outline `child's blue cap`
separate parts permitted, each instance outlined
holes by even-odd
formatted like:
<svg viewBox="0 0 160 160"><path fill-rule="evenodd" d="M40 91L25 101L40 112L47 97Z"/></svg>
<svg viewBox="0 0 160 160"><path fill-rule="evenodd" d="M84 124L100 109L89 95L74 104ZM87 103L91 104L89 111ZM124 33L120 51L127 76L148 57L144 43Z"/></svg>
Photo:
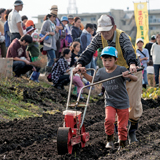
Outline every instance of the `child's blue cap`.
<svg viewBox="0 0 160 160"><path fill-rule="evenodd" d="M118 58L118 54L117 50L113 47L107 46L109 47L105 47L102 51L101 54L101 58L103 55L115 56L114 57Z"/></svg>

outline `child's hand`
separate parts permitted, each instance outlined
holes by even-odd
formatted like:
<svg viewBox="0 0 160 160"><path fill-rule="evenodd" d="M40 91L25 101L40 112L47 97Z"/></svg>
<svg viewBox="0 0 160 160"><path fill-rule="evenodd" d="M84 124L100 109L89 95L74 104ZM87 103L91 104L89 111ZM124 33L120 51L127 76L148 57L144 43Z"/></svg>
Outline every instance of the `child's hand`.
<svg viewBox="0 0 160 160"><path fill-rule="evenodd" d="M86 72L86 68L84 67L77 67L73 69L73 72L74 74L77 73L85 74Z"/></svg>
<svg viewBox="0 0 160 160"><path fill-rule="evenodd" d="M122 72L123 77L128 77L128 78L132 75L128 73L131 73L128 71L124 71L126 72Z"/></svg>

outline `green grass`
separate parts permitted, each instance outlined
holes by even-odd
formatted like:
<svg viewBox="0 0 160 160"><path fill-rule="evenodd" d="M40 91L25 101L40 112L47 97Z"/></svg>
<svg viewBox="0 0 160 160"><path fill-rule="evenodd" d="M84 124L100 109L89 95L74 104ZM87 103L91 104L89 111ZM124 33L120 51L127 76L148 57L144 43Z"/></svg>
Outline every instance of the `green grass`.
<svg viewBox="0 0 160 160"><path fill-rule="evenodd" d="M17 79L11 78L13 79L1 79L0 82L0 117L4 120L11 120L16 119L14 118L21 119L31 117L40 116L44 113L54 114L56 112L54 111L49 111L45 112L38 106L31 103L25 103L23 100L23 87L32 88L40 86L44 88L48 88L51 86L47 83L43 82L37 83L30 81L27 79L19 78L21 79Z"/></svg>

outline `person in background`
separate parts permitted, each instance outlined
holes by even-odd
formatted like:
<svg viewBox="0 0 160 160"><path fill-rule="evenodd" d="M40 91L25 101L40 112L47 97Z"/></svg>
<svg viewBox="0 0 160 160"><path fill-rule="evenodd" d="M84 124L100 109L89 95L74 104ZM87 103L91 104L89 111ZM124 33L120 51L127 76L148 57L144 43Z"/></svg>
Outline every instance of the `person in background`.
<svg viewBox="0 0 160 160"><path fill-rule="evenodd" d="M31 25L30 27L27 27L26 30L26 34L30 35L31 36L33 41L27 46L26 52L26 56L28 61L34 62L38 60L40 54L39 43L37 42L42 41L46 38L45 37L49 35L49 33L46 33L46 34L43 38L39 39L39 37L38 33L34 32L35 31L35 27L34 29ZM36 71L33 71L32 76L31 74L30 80L37 82L39 82L38 79L40 74L39 69L40 71L40 67L36 67ZM31 60L30 58L31 56Z"/></svg>
<svg viewBox="0 0 160 160"><path fill-rule="evenodd" d="M75 40L80 42L80 38L82 31L80 29L81 21L80 17L75 17L74 20L74 24L71 29L71 32L72 36L74 42Z"/></svg>
<svg viewBox="0 0 160 160"><path fill-rule="evenodd" d="M76 41L74 42L73 42L70 48L71 52L71 58L70 67L73 68L75 67L79 56L79 54L78 54L80 50L80 43ZM75 86L76 88L77 86L77 98L79 94L79 93L81 89L84 85L83 82L86 83L88 82L80 75L82 74L77 74L77 72L74 76L73 74L73 83ZM80 97L82 100L84 97L83 98L81 94Z"/></svg>
<svg viewBox="0 0 160 160"><path fill-rule="evenodd" d="M152 57L150 52L153 44L156 43L156 37L157 36L153 35L152 34L150 42L146 44L144 48L148 49L149 54L150 58L151 61L152 59Z"/></svg>
<svg viewBox="0 0 160 160"><path fill-rule="evenodd" d="M26 53L26 46L30 44L31 42L32 44L32 37L29 35L25 35L23 36L19 39L15 38L12 42L8 48L8 49L7 53L6 58L13 58L13 72L14 72L16 77L20 77L22 75L20 74L25 74L27 72L31 70L35 70L35 66L34 68L31 64L30 66L31 63L27 60Z"/></svg>
<svg viewBox="0 0 160 160"><path fill-rule="evenodd" d="M89 23L87 23L84 30L83 29L82 33L80 37L81 51L82 52L85 50L90 43L92 39L92 34L94 29L93 24ZM96 69L95 63L93 57L92 58L92 59L90 63L85 66L88 70L88 68L92 68ZM92 75L93 75L91 71L87 71L87 74Z"/></svg>
<svg viewBox="0 0 160 160"><path fill-rule="evenodd" d="M1 38L4 37L4 29L5 17L6 9L2 8L0 8L0 33L1 39L0 43L1 55L2 57L6 57L6 49L5 42L5 38Z"/></svg>
<svg viewBox="0 0 160 160"><path fill-rule="evenodd" d="M57 15L52 13L51 11L50 15L49 13L44 20L45 20L42 25L41 30L41 34L46 35L49 31L49 38L48 40L44 39L43 46L43 50L46 51L47 51L48 62L47 63L46 70L46 74L50 73L52 69L54 62L54 61L56 58L55 52L57 49L56 45L56 41L55 37L56 27L54 23L54 22L56 19Z"/></svg>
<svg viewBox="0 0 160 160"><path fill-rule="evenodd" d="M67 60L70 59L71 55L71 53L70 49L64 49L62 54L63 54L57 61L54 65L52 69L52 74L51 72L53 84L55 88L60 89L64 89L64 85L66 85L70 82L70 78L68 77L70 77L69 72L70 71L69 66Z"/></svg>
<svg viewBox="0 0 160 160"><path fill-rule="evenodd" d="M155 77L155 82L157 87L159 87L159 76L160 62L160 34L158 34L157 33L156 38L157 43L154 43L152 46L151 50L151 54L153 62Z"/></svg>
<svg viewBox="0 0 160 160"><path fill-rule="evenodd" d="M22 22L22 26L23 30L26 30L26 28L25 24L28 19L29 18L25 15L24 14L21 18Z"/></svg>
<svg viewBox="0 0 160 160"><path fill-rule="evenodd" d="M151 60L150 59L147 65L147 74L148 82L149 86L152 86L153 88L154 84L154 72L153 61Z"/></svg>
<svg viewBox="0 0 160 160"><path fill-rule="evenodd" d="M23 34L23 30L21 22L21 17L19 13L19 11L22 11L23 7L23 2L20 0L16 0L14 3L14 8L10 13L8 17L8 22L9 28L11 35L11 41L12 43L13 39L18 38L19 40L22 35L23 37L24 32Z"/></svg>
<svg viewBox="0 0 160 160"><path fill-rule="evenodd" d="M6 21L4 25L4 29L5 41L6 48L7 50L10 44L10 38L11 34L9 30L8 21L8 17L9 13L13 10L12 9L8 9L6 10L5 19Z"/></svg>
<svg viewBox="0 0 160 160"><path fill-rule="evenodd" d="M149 54L147 49L143 48L144 42L142 38L140 38L136 40L137 48L136 52L140 54L140 61L142 64L144 68L143 77L143 87L146 88L147 84L148 86L147 71L147 64L149 61Z"/></svg>
<svg viewBox="0 0 160 160"><path fill-rule="evenodd" d="M60 39L59 30L63 30L64 28L63 24L62 23L58 17L56 17L55 23L56 27L56 36L55 34L56 42L56 46L57 50L55 51L56 57L57 58L59 58L60 54L59 56L60 44ZM55 14L57 16L58 12L58 6L57 5L53 5L50 10L51 10L51 13Z"/></svg>
<svg viewBox="0 0 160 160"><path fill-rule="evenodd" d="M32 20L28 20L25 22L25 26L26 28L32 26L34 29L35 27L35 25L33 21Z"/></svg>
<svg viewBox="0 0 160 160"><path fill-rule="evenodd" d="M68 24L66 24L66 28L67 28L68 35L71 35L71 28L73 25L74 18L73 15L69 15L67 16L68 18Z"/></svg>
<svg viewBox="0 0 160 160"><path fill-rule="evenodd" d="M67 39L67 30L65 26L68 22L68 18L66 16L62 16L61 19L61 21L64 27L62 31L60 28L59 32L60 38L60 44L59 57L61 54L61 52L63 48L67 48L69 45Z"/></svg>

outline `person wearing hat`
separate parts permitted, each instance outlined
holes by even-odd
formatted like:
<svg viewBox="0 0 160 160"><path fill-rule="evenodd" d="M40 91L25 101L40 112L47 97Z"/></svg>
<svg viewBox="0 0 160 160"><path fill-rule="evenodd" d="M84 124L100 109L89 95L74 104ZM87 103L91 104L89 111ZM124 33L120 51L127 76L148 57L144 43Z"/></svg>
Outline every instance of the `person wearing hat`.
<svg viewBox="0 0 160 160"><path fill-rule="evenodd" d="M144 48L146 48L148 50L150 58L151 61L152 59L152 57L150 52L153 44L156 43L156 35L152 35L151 38L150 42L146 44Z"/></svg>
<svg viewBox="0 0 160 160"><path fill-rule="evenodd" d="M47 51L48 62L47 63L46 70L46 74L50 73L53 65L54 64L54 60L56 59L55 51L57 50L56 43L56 39L55 35L56 31L56 27L54 23L56 19L57 15L52 13L51 11L51 13L47 15L45 20L42 25L41 30L41 34L46 35L48 32L49 34L49 39L44 39L43 46L43 50L46 51Z"/></svg>
<svg viewBox="0 0 160 160"><path fill-rule="evenodd" d="M121 30L116 27L114 20L114 18L108 15L102 15L98 20L98 24L97 33L93 38L91 42L84 52L81 55L78 61L78 65L77 66L74 70L74 72L78 72L79 70L83 71L84 69L83 65L84 66L88 64L92 59L93 55L98 48L102 49L108 46L116 47L116 48L118 52L118 59L116 63L121 66L124 66L125 68L129 68L131 72L135 72L135 75L137 75L138 79L139 80L135 83L131 82L127 82L126 84L130 102L129 115L129 120L130 118L129 125L129 134L128 139L129 137L129 143L131 143L137 141L136 135L136 131L138 128L138 120L141 116L143 111L142 108L141 98L142 86L142 72L140 72L136 73L137 71L137 67L138 63L136 57L136 51L134 50L131 42L128 35Z"/></svg>
<svg viewBox="0 0 160 160"><path fill-rule="evenodd" d="M156 42L158 43L154 43L152 46L151 50L151 54L153 62L155 77L155 82L157 87L159 87L159 76L160 62L160 34L157 34L156 37Z"/></svg>
<svg viewBox="0 0 160 160"><path fill-rule="evenodd" d="M105 93L105 98L106 96L105 103L105 121L104 125L105 127L105 131L107 135L107 141L106 148L110 149L114 149L113 137L114 133L114 129L115 117L117 113L118 119L118 127L119 147L118 151L119 150L124 147L126 146L127 140L127 128L129 116L129 111L128 109L130 105L129 103L129 99L125 83L126 83L126 80L130 80L134 82L138 79L135 75L129 74L129 71L125 68L127 67L117 65L116 63L118 60L118 54L117 50L113 47L108 46L110 47L105 47L102 51L101 56L102 62L104 67L98 70L94 79L94 82L96 82L114 77L122 74L123 76L113 79L107 81L103 83L106 92ZM92 76L88 75L85 69L82 73L86 79L90 82L92 82Z"/></svg>
<svg viewBox="0 0 160 160"><path fill-rule="evenodd" d="M71 28L73 25L74 17L71 15L66 16L68 17L68 23L66 24L66 28L69 35L71 35Z"/></svg>
<svg viewBox="0 0 160 160"><path fill-rule="evenodd" d="M22 11L23 7L23 2L20 0L16 0L14 3L14 8L10 13L8 17L8 22L9 28L11 35L11 41L12 43L13 39L17 38L20 39L20 38L23 34L23 30L21 21L21 17L19 13L19 11Z"/></svg>
<svg viewBox="0 0 160 160"><path fill-rule="evenodd" d="M64 26L61 21L57 16L55 21L56 29L56 36L55 34L56 40L56 45L57 49L55 53L56 54L56 58L59 58L60 44L61 44L60 39L59 30L63 30L64 28ZM58 6L56 5L52 5L50 10L52 11L50 12L57 15L58 13Z"/></svg>
<svg viewBox="0 0 160 160"><path fill-rule="evenodd" d="M136 52L140 54L140 61L142 64L144 68L143 75L143 86L145 89L148 84L147 71L147 64L149 61L149 54L147 49L145 48L143 48L144 42L145 41L141 38L139 38L136 40L137 48Z"/></svg>
<svg viewBox="0 0 160 160"><path fill-rule="evenodd" d="M31 26L35 28L35 25L33 21L32 20L28 20L25 22L25 26L26 28Z"/></svg>
<svg viewBox="0 0 160 160"><path fill-rule="evenodd" d="M6 9L4 8L0 8L0 46L1 52L0 50L2 57L5 57L6 55L6 48L5 44L4 29L5 17Z"/></svg>

